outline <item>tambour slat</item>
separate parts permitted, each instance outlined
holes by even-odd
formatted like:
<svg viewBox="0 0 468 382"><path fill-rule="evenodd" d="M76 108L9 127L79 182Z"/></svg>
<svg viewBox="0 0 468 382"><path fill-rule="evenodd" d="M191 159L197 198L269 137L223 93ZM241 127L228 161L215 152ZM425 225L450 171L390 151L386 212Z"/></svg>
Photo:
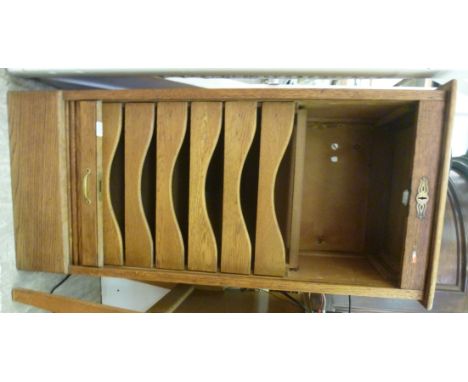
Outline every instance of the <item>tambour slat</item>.
<svg viewBox="0 0 468 382"><path fill-rule="evenodd" d="M103 148L102 125L102 101L97 101L96 124L96 162L97 184L98 182L96 193L97 191L97 232L98 254L98 266L102 267L104 264L104 252L103 211L102 189L103 169Z"/></svg>
<svg viewBox="0 0 468 382"><path fill-rule="evenodd" d="M172 189L173 176L175 164L186 133L187 121L187 110L188 106L186 102L159 102L157 108L157 126L156 130L157 138L156 163L156 204L157 208L156 212L155 237L156 266L159 268L184 270L184 243L175 212Z"/></svg>
<svg viewBox="0 0 468 382"><path fill-rule="evenodd" d="M191 270L216 272L217 268L217 244L210 221L206 205L205 185L208 167L219 137L221 128L222 102L192 102L191 107L190 144L190 175L189 198L189 222L188 245L188 268Z"/></svg>
<svg viewBox="0 0 468 382"><path fill-rule="evenodd" d="M221 267L222 272L249 274L251 267L251 257L252 247L241 209L240 190L242 171L246 158L255 134L257 112L257 102L226 102L225 109L224 154L223 212Z"/></svg>
<svg viewBox="0 0 468 382"><path fill-rule="evenodd" d="M153 244L151 232L147 222L141 196L141 184L143 167L147 152L153 135L154 127L155 105L151 103L130 103L125 105L125 125L124 129L125 135L125 263L127 266L146 267L153 267Z"/></svg>
<svg viewBox="0 0 468 382"><path fill-rule="evenodd" d="M104 263L107 265L123 265L123 245L121 233L114 211L111 199L110 180L112 165L121 134L122 130L122 104L118 103L105 103L103 106L103 225L104 255Z"/></svg>
<svg viewBox="0 0 468 382"><path fill-rule="evenodd" d="M306 144L307 114L307 110L303 109L298 111L297 115L296 128L293 133L292 142L292 147L293 157L291 162L292 184L290 185L292 193L288 219L288 232L290 236L289 249L289 268L294 269L299 267L299 256L301 217L302 207L304 167Z"/></svg>
<svg viewBox="0 0 468 382"><path fill-rule="evenodd" d="M294 102L264 102L262 109L262 115L260 143L259 177L257 211L254 274L283 276L285 272L285 251L284 244L276 216L274 200L274 191L277 172L291 136L294 121L295 107Z"/></svg>
<svg viewBox="0 0 468 382"><path fill-rule="evenodd" d="M78 142L77 152L79 192L78 193L78 214L79 236L79 256L81 265L90 266L99 266L98 250L97 211L97 157L96 140L97 102L85 101L77 103L77 109L78 125L76 130Z"/></svg>

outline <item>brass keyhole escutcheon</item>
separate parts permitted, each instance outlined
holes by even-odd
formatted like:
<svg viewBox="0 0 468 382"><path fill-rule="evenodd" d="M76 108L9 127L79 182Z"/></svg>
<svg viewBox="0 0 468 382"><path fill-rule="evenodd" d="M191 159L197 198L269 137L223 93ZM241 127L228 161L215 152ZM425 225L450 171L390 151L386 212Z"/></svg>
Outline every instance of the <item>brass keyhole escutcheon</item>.
<svg viewBox="0 0 468 382"><path fill-rule="evenodd" d="M429 199L429 187L428 178L426 177L422 177L419 184L418 191L416 197L416 201L417 217L421 220L425 218L426 214L427 207Z"/></svg>

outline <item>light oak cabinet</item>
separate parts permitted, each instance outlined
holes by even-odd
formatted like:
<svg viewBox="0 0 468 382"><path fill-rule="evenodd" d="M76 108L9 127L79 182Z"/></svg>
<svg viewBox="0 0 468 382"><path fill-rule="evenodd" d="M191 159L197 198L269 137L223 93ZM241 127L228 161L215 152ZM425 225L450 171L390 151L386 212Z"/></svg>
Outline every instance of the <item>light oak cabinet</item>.
<svg viewBox="0 0 468 382"><path fill-rule="evenodd" d="M216 90L194 89L38 92L13 92L9 94L9 119L17 265L18 269L109 276L168 282L410 299L419 300L430 308L434 292L447 187L450 130L455 82L435 90L388 89L272 89Z"/></svg>

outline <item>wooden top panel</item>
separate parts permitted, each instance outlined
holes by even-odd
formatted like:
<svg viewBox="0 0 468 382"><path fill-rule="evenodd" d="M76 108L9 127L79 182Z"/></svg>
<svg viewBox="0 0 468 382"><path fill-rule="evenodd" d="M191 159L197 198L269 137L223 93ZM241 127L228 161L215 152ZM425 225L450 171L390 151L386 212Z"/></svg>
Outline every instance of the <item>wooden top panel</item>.
<svg viewBox="0 0 468 382"><path fill-rule="evenodd" d="M90 90L64 91L65 100L86 100L139 101L143 102L152 101L201 100L205 101L214 100L220 101L227 100L267 100L297 101L311 99L329 99L342 100L346 99L361 100L405 100L409 101L424 100L443 100L446 92L438 90L389 89L368 89L308 88L292 89L276 88L218 89L180 88L172 89L142 89L120 90Z"/></svg>

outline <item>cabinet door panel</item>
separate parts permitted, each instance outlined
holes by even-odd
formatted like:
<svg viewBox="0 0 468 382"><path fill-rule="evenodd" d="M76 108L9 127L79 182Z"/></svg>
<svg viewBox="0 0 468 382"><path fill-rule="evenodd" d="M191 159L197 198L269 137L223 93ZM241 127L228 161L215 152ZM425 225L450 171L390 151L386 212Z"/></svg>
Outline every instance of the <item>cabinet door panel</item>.
<svg viewBox="0 0 468 382"><path fill-rule="evenodd" d="M444 103L440 101L420 101L418 113L411 185L411 192L404 250L401 283L401 288L423 290L425 284L431 238L434 206L438 181L438 172L440 145L442 136L442 130Z"/></svg>

